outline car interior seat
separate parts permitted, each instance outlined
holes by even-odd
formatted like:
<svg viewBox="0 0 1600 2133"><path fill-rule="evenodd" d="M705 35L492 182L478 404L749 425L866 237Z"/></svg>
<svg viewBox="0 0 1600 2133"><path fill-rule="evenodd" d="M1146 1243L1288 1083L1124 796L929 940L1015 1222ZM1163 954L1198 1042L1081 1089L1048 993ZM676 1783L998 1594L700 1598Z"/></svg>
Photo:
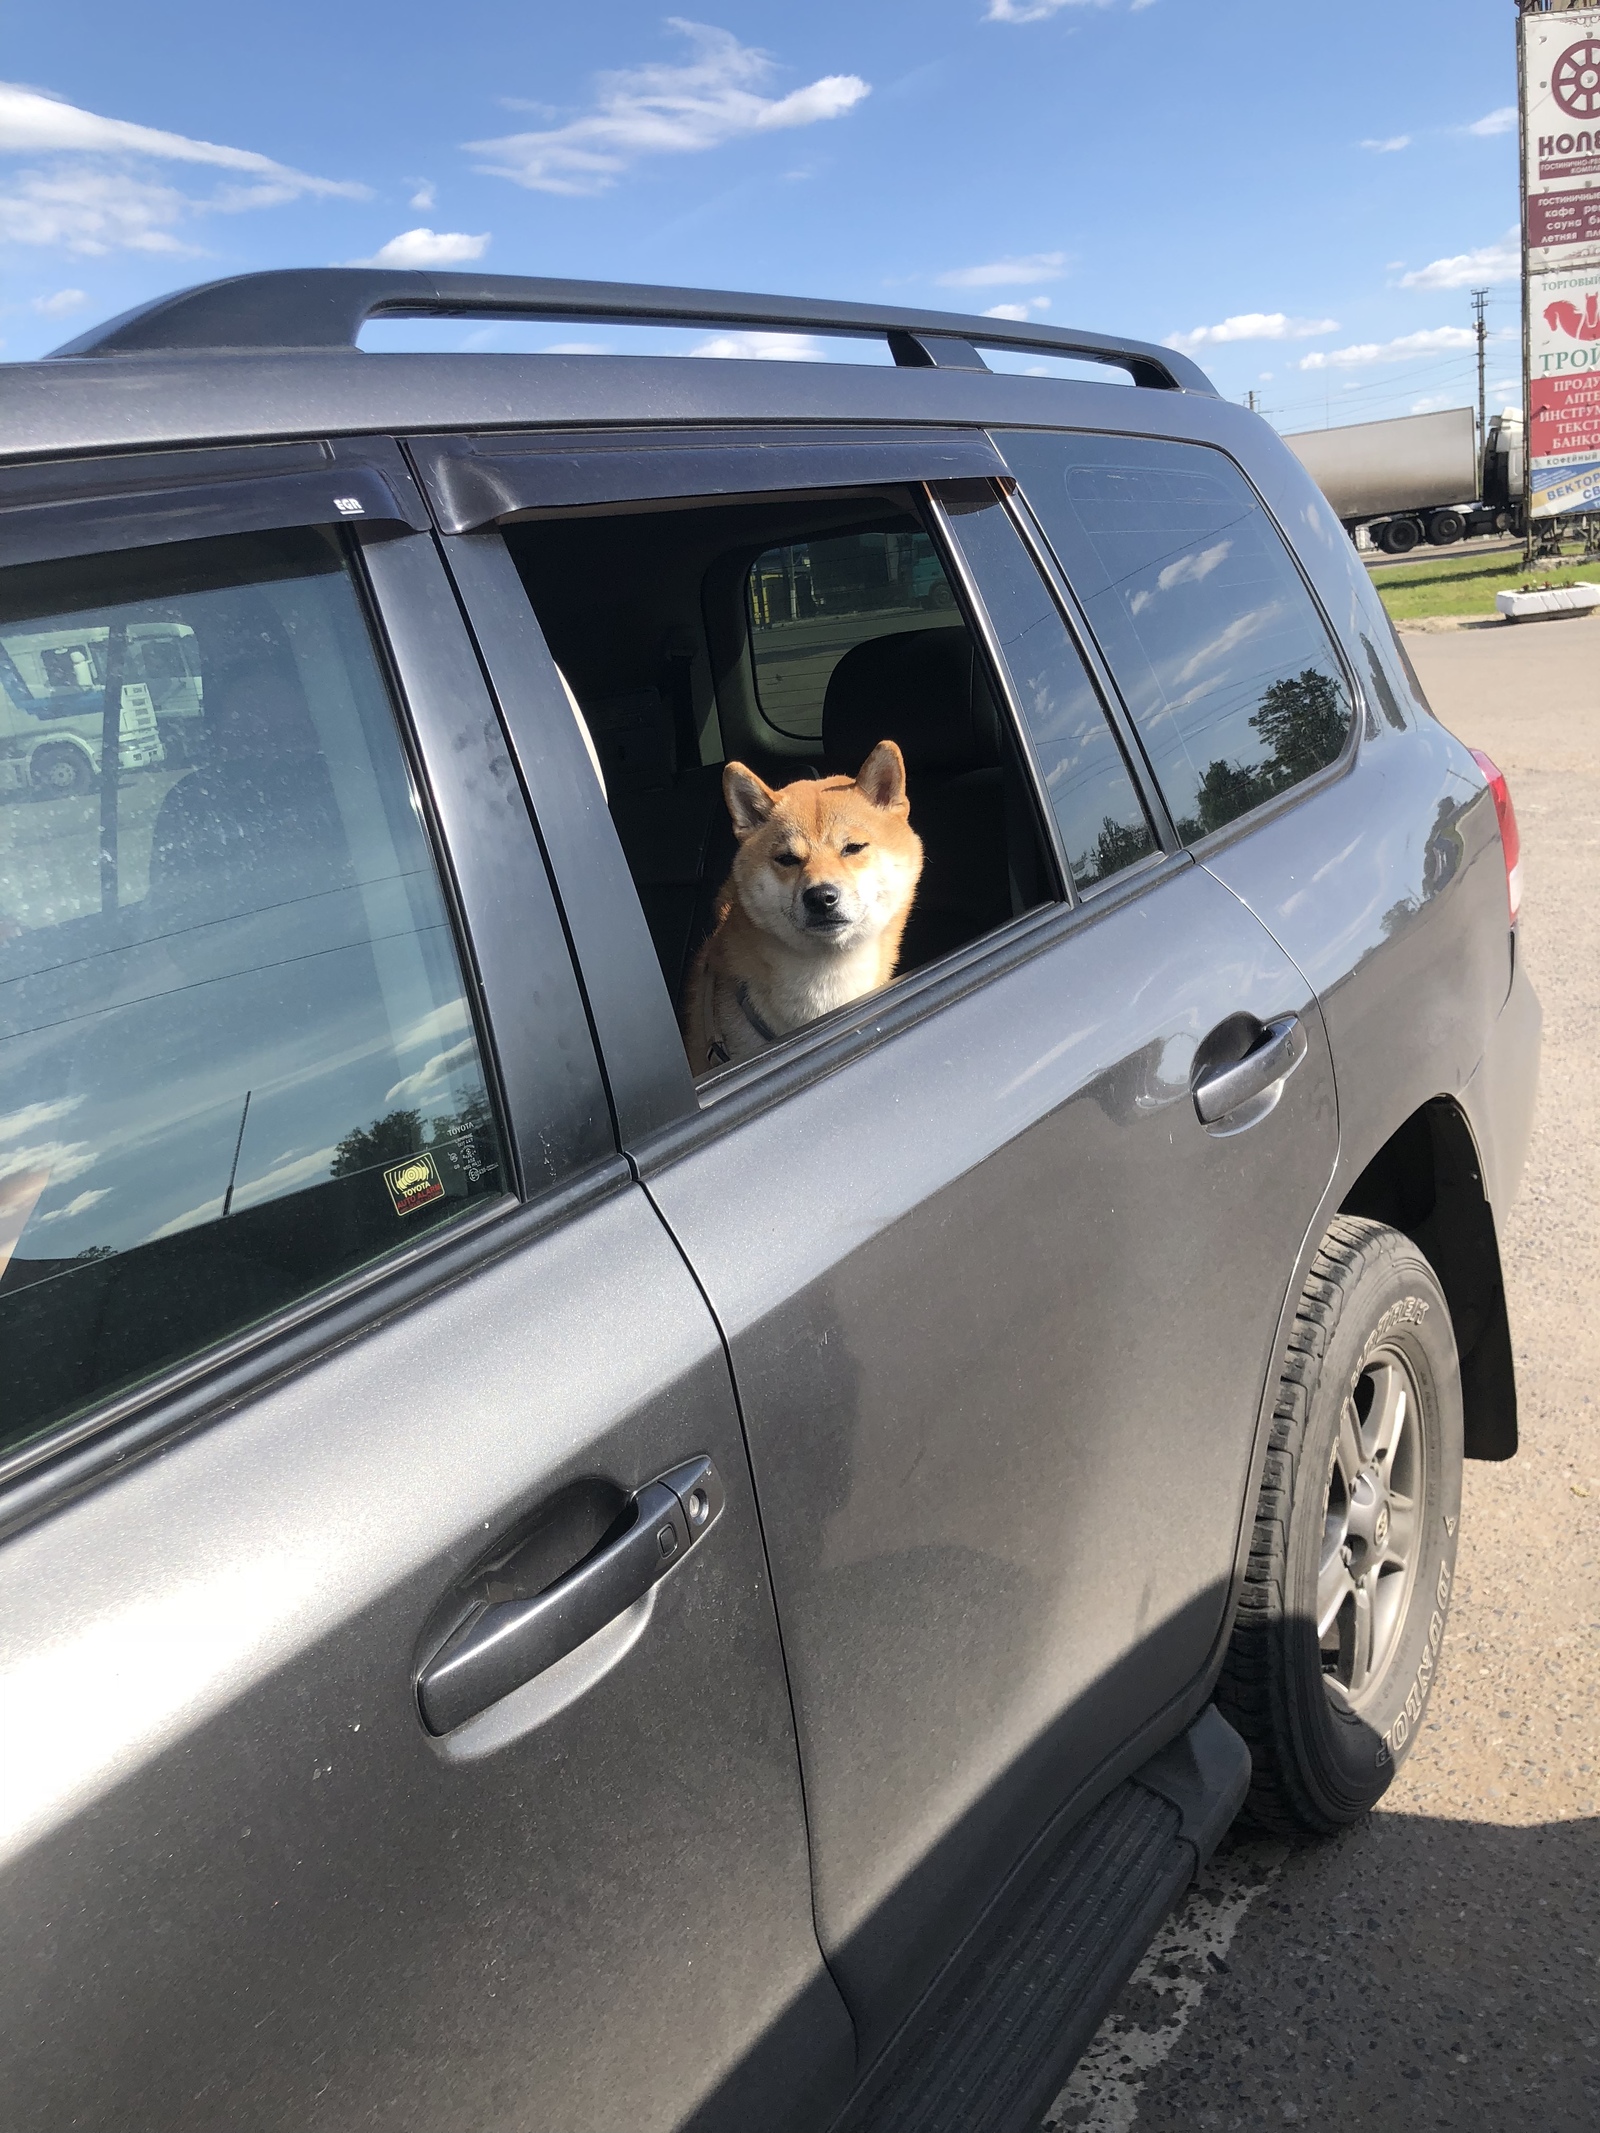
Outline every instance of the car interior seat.
<svg viewBox="0 0 1600 2133"><path fill-rule="evenodd" d="M905 756L911 824L924 843L924 867L901 955L901 970L914 969L952 951L1045 898L1037 830L1009 727L998 711L976 643L960 624L887 634L859 643L840 660L829 681L824 703L822 735L825 769L854 776L878 740L893 739Z"/></svg>
<svg viewBox="0 0 1600 2133"><path fill-rule="evenodd" d="M652 686L583 702L582 712L598 754L611 813L675 1007L680 1001L690 962L712 923L711 906L730 869L734 850L732 827L721 794L721 765L690 764L680 769L674 717L660 690Z"/></svg>

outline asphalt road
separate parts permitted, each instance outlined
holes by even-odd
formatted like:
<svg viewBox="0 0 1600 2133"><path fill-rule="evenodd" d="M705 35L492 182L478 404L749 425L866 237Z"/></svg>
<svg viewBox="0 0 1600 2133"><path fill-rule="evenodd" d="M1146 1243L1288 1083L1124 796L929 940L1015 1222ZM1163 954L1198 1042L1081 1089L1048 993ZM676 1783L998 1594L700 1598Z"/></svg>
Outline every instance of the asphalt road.
<svg viewBox="0 0 1600 2133"><path fill-rule="evenodd" d="M1362 555L1368 568L1379 574L1394 568L1467 555L1488 558L1522 552L1524 544L1521 536L1493 535L1470 539L1440 547L1424 543L1403 556L1392 556L1382 553Z"/></svg>
<svg viewBox="0 0 1600 2133"><path fill-rule="evenodd" d="M1227 2133L1286 2125L1380 2133L1439 2127L1496 2133L1595 2133L1600 2121L1600 1265L1600 618L1405 638L1437 713L1465 740L1490 752L1508 777L1524 840L1523 950L1546 1014L1539 1109L1530 1160L1503 1242L1520 1393L1521 1449L1513 1463L1467 1466L1456 1599L1427 1723L1379 1810L1338 1840L1290 1845L1239 1840L1225 1847L1135 1976L1045 2123L1104 2133Z"/></svg>

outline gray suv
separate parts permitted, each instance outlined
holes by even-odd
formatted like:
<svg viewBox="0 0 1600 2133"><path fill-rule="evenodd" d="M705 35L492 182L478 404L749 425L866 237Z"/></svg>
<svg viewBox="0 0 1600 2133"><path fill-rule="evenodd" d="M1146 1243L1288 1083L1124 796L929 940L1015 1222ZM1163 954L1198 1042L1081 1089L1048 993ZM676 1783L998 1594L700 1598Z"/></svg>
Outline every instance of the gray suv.
<svg viewBox="0 0 1600 2133"><path fill-rule="evenodd" d="M1006 321L613 285L332 270L256 275L175 294L2 377L0 679L11 727L98 719L93 779L18 784L0 814L0 1612L3 1663L0 2120L10 2129L278 2129L1018 2133L1036 2120L1159 1923L1231 1820L1332 1831L1372 1806L1420 1725L1450 1604L1462 1459L1511 1456L1517 1408L1497 1238L1529 1138L1540 1016L1518 957L1516 824L1499 774L1436 723L1338 520L1276 436L1170 349ZM893 980L728 1064L686 1055L677 1010L736 850L722 767L735 758L772 787L856 769L882 739L897 742L925 863ZM385 314L728 325L854 338L877 363L360 352L362 325ZM164 744L132 760L124 736L151 712Z"/></svg>

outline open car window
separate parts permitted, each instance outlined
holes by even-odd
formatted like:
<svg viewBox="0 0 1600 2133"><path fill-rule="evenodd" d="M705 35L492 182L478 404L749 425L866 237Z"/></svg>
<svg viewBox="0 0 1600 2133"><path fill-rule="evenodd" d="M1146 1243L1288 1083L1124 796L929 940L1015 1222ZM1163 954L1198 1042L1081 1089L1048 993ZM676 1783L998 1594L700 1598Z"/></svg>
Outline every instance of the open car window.
<svg viewBox="0 0 1600 2133"><path fill-rule="evenodd" d="M1094 687L1038 569L990 484L977 483L997 524L974 523L991 614L1004 612L1006 676L998 674L952 577L945 532L926 491L832 492L521 522L504 528L507 545L600 761L605 796L697 1076L757 1055L797 1030L959 952L1059 896L1058 847L1081 891L1155 850L1143 809ZM1006 682L1029 730L1016 727Z"/></svg>

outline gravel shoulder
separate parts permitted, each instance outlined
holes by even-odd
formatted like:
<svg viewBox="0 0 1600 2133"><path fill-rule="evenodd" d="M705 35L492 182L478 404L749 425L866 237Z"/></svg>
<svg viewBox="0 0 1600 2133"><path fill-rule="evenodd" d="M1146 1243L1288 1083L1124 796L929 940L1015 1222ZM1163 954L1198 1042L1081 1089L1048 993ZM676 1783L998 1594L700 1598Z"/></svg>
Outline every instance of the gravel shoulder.
<svg viewBox="0 0 1600 2133"><path fill-rule="evenodd" d="M1509 780L1524 840L1523 951L1546 1014L1539 1108L1528 1166L1504 1241L1520 1394L1521 1448L1514 1462L1466 1468L1457 1593L1427 1724L1389 1794L1369 1820L1331 1843L1235 1843L1224 1849L1146 1959L1045 2123L1102 2133L1194 2133L1194 2129L1471 2127L1474 2133L1595 2133L1600 2115L1600 1207L1600 619L1406 638L1437 713L1465 740L1490 752Z"/></svg>

